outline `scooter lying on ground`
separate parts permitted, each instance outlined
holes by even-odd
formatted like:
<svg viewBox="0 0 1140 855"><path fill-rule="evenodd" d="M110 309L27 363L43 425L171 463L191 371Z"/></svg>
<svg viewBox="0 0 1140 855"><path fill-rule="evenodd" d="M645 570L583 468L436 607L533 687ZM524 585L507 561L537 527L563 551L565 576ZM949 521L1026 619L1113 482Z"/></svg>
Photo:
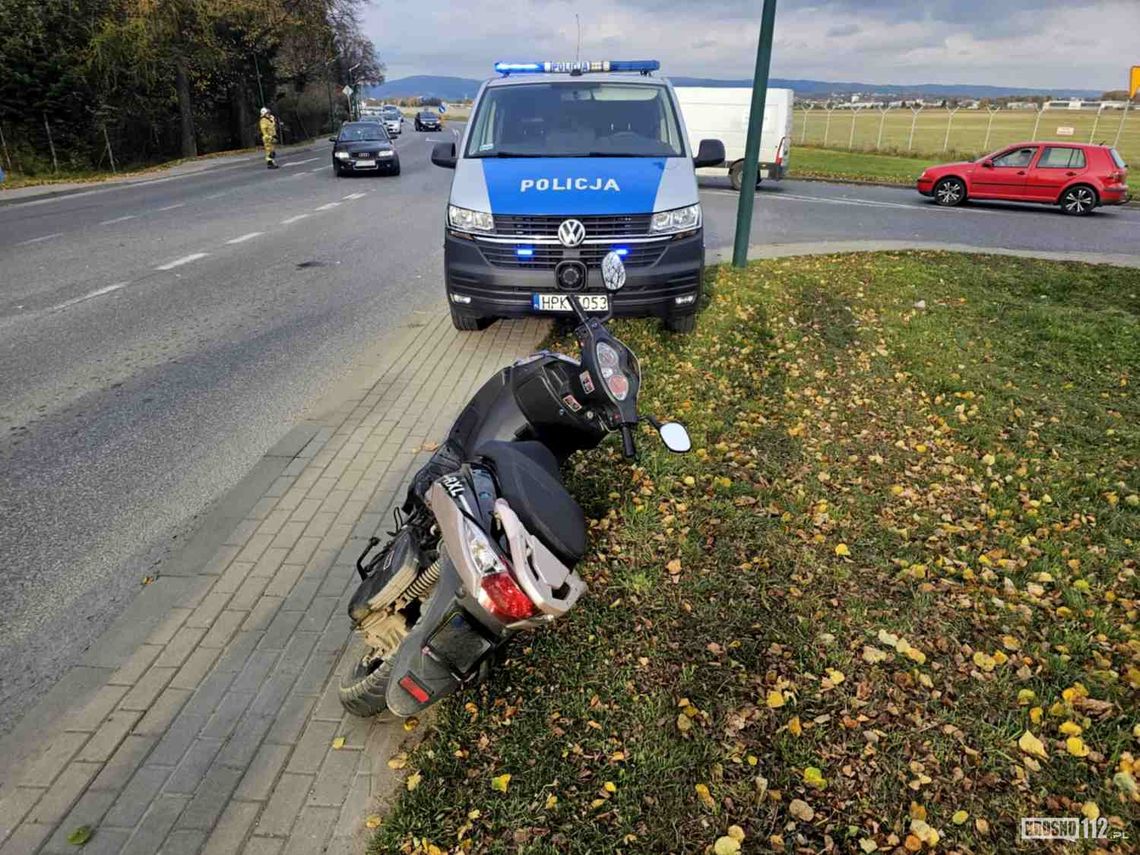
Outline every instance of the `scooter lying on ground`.
<svg viewBox="0 0 1140 855"><path fill-rule="evenodd" d="M406 718L487 675L495 656L515 633L552 622L570 610L587 588L573 568L587 550L585 513L561 483L559 467L573 452L596 447L610 432L621 432L624 456L634 458L640 370L636 355L605 328L608 317L587 317L575 296L587 283L590 273L581 261L563 261L555 271L555 283L576 316L580 361L544 350L501 370L477 392L455 421L447 439L412 480L391 540L365 564L380 540L373 538L356 564L362 580L349 605L349 615L367 650L342 678L339 693L343 706L354 715L371 716L386 710ZM687 452L691 444L685 427L647 417L672 452ZM609 253L601 265L602 280L609 292L623 288L626 271L618 253Z"/></svg>

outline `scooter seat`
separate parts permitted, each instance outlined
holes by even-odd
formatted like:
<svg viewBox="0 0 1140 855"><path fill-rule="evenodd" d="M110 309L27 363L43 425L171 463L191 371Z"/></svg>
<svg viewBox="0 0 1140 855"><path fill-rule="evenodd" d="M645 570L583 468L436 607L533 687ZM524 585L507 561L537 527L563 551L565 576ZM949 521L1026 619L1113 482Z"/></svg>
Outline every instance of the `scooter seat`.
<svg viewBox="0 0 1140 855"><path fill-rule="evenodd" d="M538 441L515 442L491 441L477 448L476 455L489 463L493 469L502 496L510 505L528 531L535 535L568 567L573 567L586 552L586 523L582 509L561 483L557 460L547 447Z"/></svg>

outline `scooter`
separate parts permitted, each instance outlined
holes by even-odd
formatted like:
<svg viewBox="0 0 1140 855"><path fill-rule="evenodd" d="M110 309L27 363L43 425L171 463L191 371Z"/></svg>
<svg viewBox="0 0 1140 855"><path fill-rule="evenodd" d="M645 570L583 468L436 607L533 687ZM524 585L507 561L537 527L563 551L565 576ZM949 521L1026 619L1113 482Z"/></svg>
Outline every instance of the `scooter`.
<svg viewBox="0 0 1140 855"><path fill-rule="evenodd" d="M637 355L605 328L610 315L588 316L576 296L588 282L588 269L580 260L566 260L555 269L555 284L576 318L580 360L545 350L513 363L486 382L458 416L446 440L413 479L402 507L397 510L393 538L370 559L380 540L374 537L356 563L361 581L347 612L367 650L342 678L338 694L346 710L361 717L387 712L408 718L452 694L485 678L499 653L514 634L551 623L572 609L587 588L573 568L586 552L586 523L583 511L561 482L559 467L573 452L595 448L613 431L621 434L625 458L637 456L633 430L642 419L654 426L669 450L684 454L692 445L683 425L640 416L636 410L641 377ZM618 253L609 253L601 264L602 282L611 293L625 286L625 268Z"/></svg>

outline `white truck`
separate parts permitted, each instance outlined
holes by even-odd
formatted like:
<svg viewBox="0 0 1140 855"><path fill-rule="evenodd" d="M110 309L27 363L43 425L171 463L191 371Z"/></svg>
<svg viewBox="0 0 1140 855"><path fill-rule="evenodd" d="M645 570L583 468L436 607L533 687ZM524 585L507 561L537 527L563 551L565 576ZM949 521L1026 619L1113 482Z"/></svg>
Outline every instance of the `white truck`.
<svg viewBox="0 0 1140 855"><path fill-rule="evenodd" d="M725 144L728 174L734 189L740 190L752 93L748 88L679 87L675 89L690 140L695 144L704 138L721 139ZM790 89L771 89L767 91L759 158L759 179L779 180L787 173L792 132L794 92ZM723 174L724 166L698 170L698 175Z"/></svg>

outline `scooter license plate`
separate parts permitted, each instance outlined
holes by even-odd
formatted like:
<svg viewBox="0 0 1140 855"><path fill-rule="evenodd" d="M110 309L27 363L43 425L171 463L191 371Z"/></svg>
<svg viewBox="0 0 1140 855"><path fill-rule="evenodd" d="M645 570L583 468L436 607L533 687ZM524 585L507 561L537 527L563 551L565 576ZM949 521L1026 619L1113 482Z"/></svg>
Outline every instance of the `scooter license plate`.
<svg viewBox="0 0 1140 855"><path fill-rule="evenodd" d="M473 626L462 612L454 612L433 632L426 645L430 656L464 677L469 675L492 647L491 643L484 635L481 629Z"/></svg>
<svg viewBox="0 0 1140 855"><path fill-rule="evenodd" d="M534 293L532 297L532 306L535 311L544 312L564 312L568 313L572 311L567 295L555 293L554 294ZM609 296L604 294L579 294L574 296L578 301L583 310L589 312L605 312L609 310Z"/></svg>

